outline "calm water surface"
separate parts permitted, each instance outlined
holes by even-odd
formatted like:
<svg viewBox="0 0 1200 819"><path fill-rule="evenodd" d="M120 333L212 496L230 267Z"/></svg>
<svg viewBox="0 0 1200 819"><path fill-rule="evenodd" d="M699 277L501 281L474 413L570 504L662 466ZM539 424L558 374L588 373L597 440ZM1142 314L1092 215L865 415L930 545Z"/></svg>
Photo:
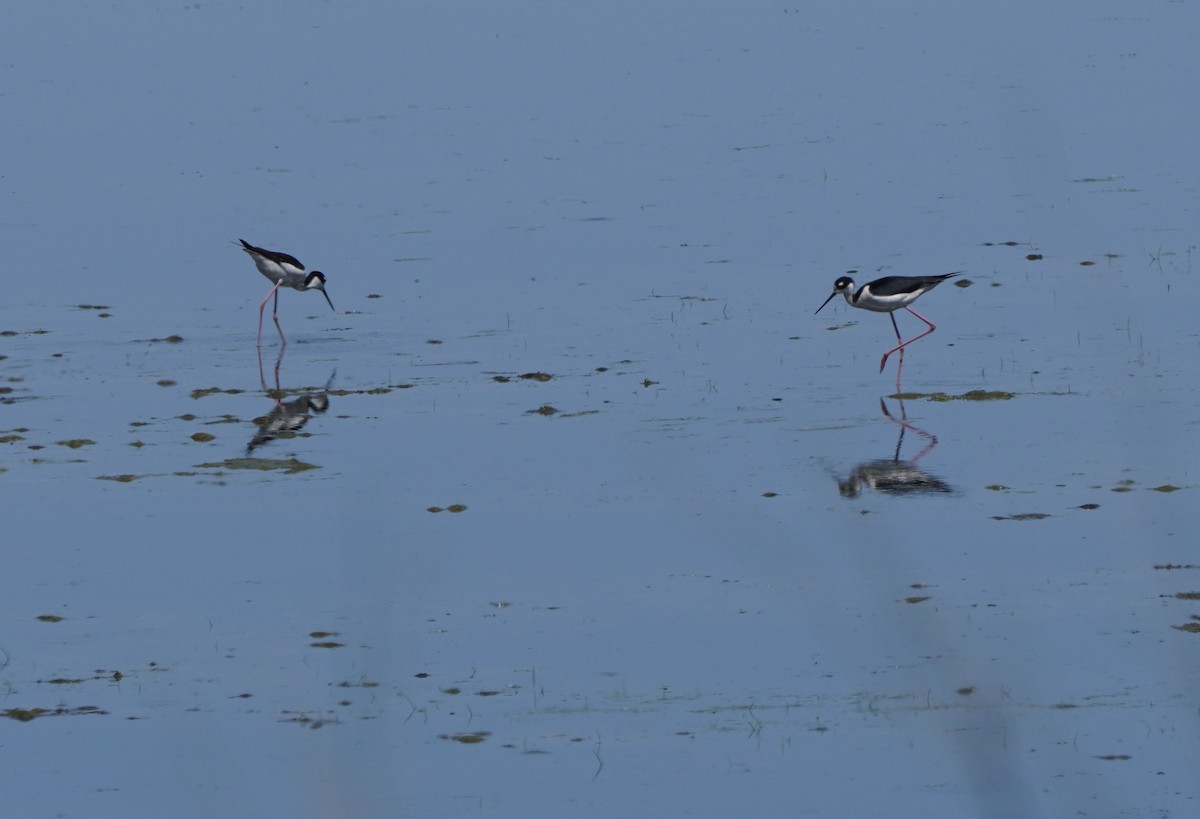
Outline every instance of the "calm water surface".
<svg viewBox="0 0 1200 819"><path fill-rule="evenodd" d="M0 308L0 459L6 558L0 654L0 759L9 811L26 817L496 815L1191 816L1196 810L1199 556L1196 547L1195 203L1192 6L1170 3L919 9L654 5L587 9L530 3L399 8L391 4L85 5L66 25L36 5L10 12L3 75L6 210L1 223L7 286ZM940 329L908 350L901 389L877 361L893 339L888 319L835 302L813 317L837 276L852 268L862 282L880 275L964 271L919 304ZM255 351L256 307L270 288L235 241L287 250L327 274L336 314L315 294L282 293L283 350L269 323Z"/></svg>

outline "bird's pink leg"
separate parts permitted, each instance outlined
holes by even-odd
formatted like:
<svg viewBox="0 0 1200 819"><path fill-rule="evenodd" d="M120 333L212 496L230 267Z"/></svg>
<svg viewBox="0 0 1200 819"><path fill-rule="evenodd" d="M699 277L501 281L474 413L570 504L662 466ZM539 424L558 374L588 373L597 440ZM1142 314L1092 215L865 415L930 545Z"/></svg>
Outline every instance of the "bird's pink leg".
<svg viewBox="0 0 1200 819"><path fill-rule="evenodd" d="M273 306L273 319L280 336L282 344L281 345L281 352L283 347L286 347L287 342L278 319L277 313L278 299L278 293L276 289L275 298Z"/></svg>
<svg viewBox="0 0 1200 819"><path fill-rule="evenodd" d="M269 394L269 389L265 380L262 358L261 345L258 345L258 360L260 375L260 384L263 391Z"/></svg>
<svg viewBox="0 0 1200 819"><path fill-rule="evenodd" d="M895 347L890 349L884 353L881 359L880 370L881 374L888 358L892 353L902 349L904 345L898 329L898 326L895 320L894 311L889 313L889 317L893 325L894 330L898 342L901 342Z"/></svg>
<svg viewBox="0 0 1200 819"><path fill-rule="evenodd" d="M893 353L899 351L901 352L901 368L902 364L903 349L910 344L931 333L936 329L936 325L920 314L910 308L905 307L906 310L928 325L928 329L914 337L906 341L902 341L894 317L894 312L889 314L891 317L897 339L900 343L895 347L884 353L881 361L880 372L882 372L889 356Z"/></svg>
<svg viewBox="0 0 1200 819"><path fill-rule="evenodd" d="M264 312L266 304L273 296L275 299L275 304L273 308L273 316L276 325L284 344L286 344L286 340L283 336L277 317L277 295L280 282L277 282L260 305L260 318L258 330L258 346L261 347L261 332Z"/></svg>

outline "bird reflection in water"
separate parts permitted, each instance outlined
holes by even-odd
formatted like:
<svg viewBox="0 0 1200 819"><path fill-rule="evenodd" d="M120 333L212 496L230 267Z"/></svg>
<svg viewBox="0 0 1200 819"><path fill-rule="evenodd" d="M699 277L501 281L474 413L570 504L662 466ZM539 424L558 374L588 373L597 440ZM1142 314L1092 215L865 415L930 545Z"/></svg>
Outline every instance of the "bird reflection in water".
<svg viewBox="0 0 1200 819"><path fill-rule="evenodd" d="M880 403L884 417L900 426L899 436L893 458L867 461L858 465L846 479L838 481L840 494L845 497L858 497L864 485L883 493L895 495L911 495L953 492L953 487L919 467L917 463L937 446L938 441L935 436L915 426L908 421L902 400L898 399L902 418L897 419L891 415L882 397ZM900 453L906 430L912 431L926 441L925 447L911 460L900 460Z"/></svg>
<svg viewBox="0 0 1200 819"><path fill-rule="evenodd" d="M267 415L254 419L259 429L246 447L246 453L250 454L257 448L281 437L291 437L305 426L312 415L324 413L329 407L328 391L336 374L335 369L322 390L307 390L299 393L295 398L285 401L281 399L289 393L280 388L280 369L286 348L281 348L274 367L275 385L274 389L269 388L264 375L261 348L258 354L259 359L260 381L264 393L274 401L275 405Z"/></svg>

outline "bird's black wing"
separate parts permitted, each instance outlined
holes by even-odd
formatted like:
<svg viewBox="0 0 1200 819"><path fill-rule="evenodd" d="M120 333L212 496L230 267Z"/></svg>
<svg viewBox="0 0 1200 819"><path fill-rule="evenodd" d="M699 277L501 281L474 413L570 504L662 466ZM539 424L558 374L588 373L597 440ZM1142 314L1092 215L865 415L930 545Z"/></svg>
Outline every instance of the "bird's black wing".
<svg viewBox="0 0 1200 819"><path fill-rule="evenodd" d="M268 250L251 245L244 240L240 241L246 251L260 255L278 264L289 264L301 271L305 270L304 266L298 259L286 253Z"/></svg>

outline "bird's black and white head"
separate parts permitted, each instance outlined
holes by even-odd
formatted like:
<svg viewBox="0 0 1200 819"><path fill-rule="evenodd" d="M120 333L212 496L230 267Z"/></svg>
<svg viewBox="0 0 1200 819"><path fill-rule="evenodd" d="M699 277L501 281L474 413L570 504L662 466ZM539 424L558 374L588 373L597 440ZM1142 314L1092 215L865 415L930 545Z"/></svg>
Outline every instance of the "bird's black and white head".
<svg viewBox="0 0 1200 819"><path fill-rule="evenodd" d="M303 285L303 290L315 289L322 292L332 310L336 311L329 296L325 290L326 278L324 274L319 271L312 271L305 278Z"/></svg>
<svg viewBox="0 0 1200 819"><path fill-rule="evenodd" d="M835 282L833 286L833 291L827 299L822 304L814 314L819 313L833 298L839 294L844 295L849 303L855 287L855 281L850 276L841 276Z"/></svg>

